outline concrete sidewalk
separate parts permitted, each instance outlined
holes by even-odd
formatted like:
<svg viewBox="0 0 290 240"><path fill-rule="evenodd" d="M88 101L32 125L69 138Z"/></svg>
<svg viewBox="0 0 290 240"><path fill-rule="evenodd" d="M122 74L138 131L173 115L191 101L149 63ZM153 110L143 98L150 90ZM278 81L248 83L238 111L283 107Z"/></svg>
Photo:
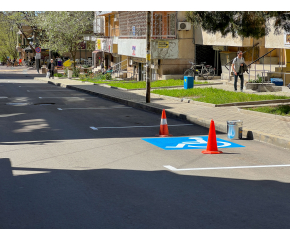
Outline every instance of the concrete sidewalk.
<svg viewBox="0 0 290 240"><path fill-rule="evenodd" d="M227 120L243 120L243 138L252 138L255 140L268 143L285 148L290 149L290 122L282 119L255 112L246 111L242 111L237 107L212 107L203 103L191 101L191 103L183 102L179 99L175 98L151 94L151 103L145 103L145 90L127 91L96 85L75 80L60 79L34 78L37 80L41 80L63 87L81 91L130 106L141 109L154 112L161 114L162 109L166 109L166 113L168 117L175 117L189 121L205 127L209 128L211 119L215 121L216 130L225 133L227 132Z"/></svg>

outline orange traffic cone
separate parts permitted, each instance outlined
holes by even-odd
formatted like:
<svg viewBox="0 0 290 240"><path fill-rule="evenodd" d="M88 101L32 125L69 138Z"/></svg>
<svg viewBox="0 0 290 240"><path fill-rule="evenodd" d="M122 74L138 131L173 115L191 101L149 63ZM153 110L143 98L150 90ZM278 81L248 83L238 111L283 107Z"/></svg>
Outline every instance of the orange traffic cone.
<svg viewBox="0 0 290 240"><path fill-rule="evenodd" d="M218 151L216 136L216 134L214 122L215 121L211 120L209 132L208 138L207 149L201 152L204 154L218 154L222 153L222 151Z"/></svg>
<svg viewBox="0 0 290 240"><path fill-rule="evenodd" d="M163 108L161 119L160 128L159 135L155 135L157 136L160 137L164 137L173 136L169 134L169 132L167 122L165 110Z"/></svg>

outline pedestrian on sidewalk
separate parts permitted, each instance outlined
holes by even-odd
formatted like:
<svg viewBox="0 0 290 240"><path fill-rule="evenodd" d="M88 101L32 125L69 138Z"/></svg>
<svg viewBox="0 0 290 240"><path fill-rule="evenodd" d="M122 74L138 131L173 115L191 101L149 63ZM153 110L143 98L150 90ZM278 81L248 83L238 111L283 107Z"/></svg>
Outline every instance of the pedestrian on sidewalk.
<svg viewBox="0 0 290 240"><path fill-rule="evenodd" d="M54 74L55 64L53 60L54 59L51 59L49 64L48 65L48 69L50 74L49 79L51 76L54 80Z"/></svg>
<svg viewBox="0 0 290 240"><path fill-rule="evenodd" d="M237 85L238 77L240 78L241 82L241 92L243 92L244 79L243 72L243 67L245 63L244 58L241 56L243 55L242 51L238 51L237 53L237 57L233 59L232 67L234 74L234 87L235 93L237 90Z"/></svg>

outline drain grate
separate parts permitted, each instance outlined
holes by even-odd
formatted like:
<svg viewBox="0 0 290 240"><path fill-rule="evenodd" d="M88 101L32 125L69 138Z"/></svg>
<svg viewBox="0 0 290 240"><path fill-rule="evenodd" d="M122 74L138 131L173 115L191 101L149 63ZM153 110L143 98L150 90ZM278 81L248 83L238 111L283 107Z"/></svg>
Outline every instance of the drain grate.
<svg viewBox="0 0 290 240"><path fill-rule="evenodd" d="M43 106L50 105L54 105L56 103L36 103L33 105Z"/></svg>

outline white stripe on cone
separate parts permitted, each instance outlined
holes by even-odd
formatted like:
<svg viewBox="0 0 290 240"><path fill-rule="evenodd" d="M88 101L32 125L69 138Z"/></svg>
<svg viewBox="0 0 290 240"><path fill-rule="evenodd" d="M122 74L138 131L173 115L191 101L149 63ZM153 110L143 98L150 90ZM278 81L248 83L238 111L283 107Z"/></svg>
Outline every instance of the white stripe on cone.
<svg viewBox="0 0 290 240"><path fill-rule="evenodd" d="M161 121L160 125L167 125L167 119L161 119Z"/></svg>

